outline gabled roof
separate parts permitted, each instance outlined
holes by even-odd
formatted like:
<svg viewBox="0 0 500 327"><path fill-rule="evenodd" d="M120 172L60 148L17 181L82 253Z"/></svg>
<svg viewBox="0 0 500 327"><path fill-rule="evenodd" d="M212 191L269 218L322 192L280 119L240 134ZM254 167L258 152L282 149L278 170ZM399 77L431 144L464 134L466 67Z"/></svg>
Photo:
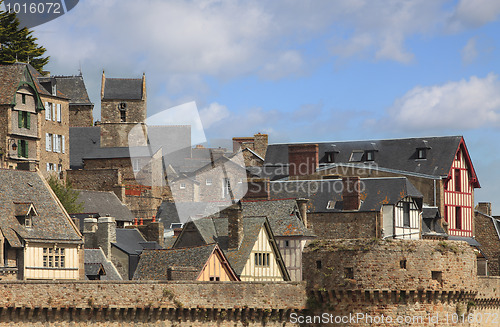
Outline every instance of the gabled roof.
<svg viewBox="0 0 500 327"><path fill-rule="evenodd" d="M108 216L114 217L116 221L127 221L131 222L135 219L133 215L126 205L121 202L114 192L100 191L77 190L79 194L77 201L83 203L84 211L86 213L98 213L102 217Z"/></svg>
<svg viewBox="0 0 500 327"><path fill-rule="evenodd" d="M83 169L83 158L88 154L92 152L96 149L100 147L100 127L99 126L95 127L70 127L69 130L70 154L70 169Z"/></svg>
<svg viewBox="0 0 500 327"><path fill-rule="evenodd" d="M341 212L343 207L342 194L342 179L333 179L331 180L300 180L271 182L270 191L271 198L282 198L301 197L309 199L308 208L310 212ZM404 177L392 177L388 178L364 178L360 180L362 186L360 191L361 203L359 211L380 211L382 206L386 204L390 204L394 205L404 198L409 196L418 200L421 206L422 194Z"/></svg>
<svg viewBox="0 0 500 327"><path fill-rule="evenodd" d="M116 231L116 242L111 244L129 255L138 255L145 249L161 249L161 246L156 242L148 242L137 229L117 228Z"/></svg>
<svg viewBox="0 0 500 327"><path fill-rule="evenodd" d="M57 90L62 92L64 94L70 99L70 104L77 104L92 105L91 101L90 101L84 81L83 76L79 75L80 76L54 76L55 80L56 80Z"/></svg>
<svg viewBox="0 0 500 327"><path fill-rule="evenodd" d="M15 99L15 95L19 87L24 84L32 88L35 93L36 101L36 106L43 110L43 106L39 98L39 94L46 91L41 86L38 81L33 75L34 73L39 74L31 65L23 63L16 63L11 65L0 65L0 104L14 104Z"/></svg>
<svg viewBox="0 0 500 327"><path fill-rule="evenodd" d="M38 215L35 208L31 202L14 202L14 211L15 216L26 216L30 214L34 215Z"/></svg>
<svg viewBox="0 0 500 327"><path fill-rule="evenodd" d="M22 240L39 241L54 241L78 243L82 243L82 237L77 228L73 223L62 206L58 201L48 185L39 172L35 172L15 170L0 169L0 228L2 232L12 246L19 246ZM38 215L32 216L32 227L27 228L19 223L15 216L17 210L21 210L14 204L19 202L32 203Z"/></svg>
<svg viewBox="0 0 500 327"><path fill-rule="evenodd" d="M103 99L122 100L139 100L143 98L143 92L142 79L111 78L105 78L104 92Z"/></svg>
<svg viewBox="0 0 500 327"><path fill-rule="evenodd" d="M134 279L143 280L169 280L168 273L169 268L177 267L184 268L191 268L199 275L206 265L212 254L217 253L225 259L224 253L220 249L217 244L213 243L194 247L184 248L153 250L144 250L140 258L139 264L134 275ZM227 272L233 275L234 280L239 280L232 270L227 261L222 260L221 262L225 267Z"/></svg>
<svg viewBox="0 0 500 327"><path fill-rule="evenodd" d="M97 275L96 271L101 267L104 269L105 275L101 276L101 280L122 280L122 278L118 272L116 268L112 262L107 260L102 249L98 248L99 249L84 249L84 250L85 275Z"/></svg>
<svg viewBox="0 0 500 327"><path fill-rule="evenodd" d="M183 236L183 232L193 223L206 244L217 243L226 256L235 273L240 276L249 258L254 245L258 238L260 231L264 228L269 238L271 246L274 250L277 261L285 280L289 280L289 276L284 264L281 254L273 238L273 234L266 217L245 217L242 219L243 229L243 238L238 249L228 249L228 218L204 218L195 220L190 222L185 225L182 233L177 239L178 242ZM174 248L178 247L175 243Z"/></svg>
<svg viewBox="0 0 500 327"><path fill-rule="evenodd" d="M371 167L373 169L390 169L395 171L412 173L432 177L444 177L449 175L453 160L459 146L463 145L466 152L463 136L446 136L442 137L430 137L395 139L375 140L308 143L304 144L318 144L318 155L320 165L324 165L324 169L338 165L345 164ZM288 144L273 144L268 146L265 161L265 165L275 166L288 165ZM361 161L351 161L351 154L357 151L375 151L373 162L364 162L365 156L361 156ZM427 149L427 159L417 159L417 151L420 147ZM326 152L334 152L335 162L331 164L326 162ZM467 155L473 177L475 179L475 174L470 157Z"/></svg>

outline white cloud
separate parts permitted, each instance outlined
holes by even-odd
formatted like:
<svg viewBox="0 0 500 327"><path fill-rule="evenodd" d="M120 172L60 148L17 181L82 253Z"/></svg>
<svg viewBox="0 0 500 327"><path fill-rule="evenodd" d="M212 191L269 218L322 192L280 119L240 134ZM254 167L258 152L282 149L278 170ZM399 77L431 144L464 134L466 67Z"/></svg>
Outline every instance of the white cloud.
<svg viewBox="0 0 500 327"><path fill-rule="evenodd" d="M472 129L487 126L500 126L500 82L497 75L490 73L484 78L473 76L468 80L454 81L441 85L421 87L417 86L395 101L394 105L388 110L389 118L387 124L396 129L407 130L426 130L457 129L461 130Z"/></svg>
<svg viewBox="0 0 500 327"><path fill-rule="evenodd" d="M212 125L229 117L230 113L226 106L221 105L215 102L206 107L201 109L200 114L204 129L209 129Z"/></svg>
<svg viewBox="0 0 500 327"><path fill-rule="evenodd" d="M472 28L481 26L497 19L500 14L500 2L495 0L460 0L460 1L452 13L449 20L449 28L454 31L461 30L465 28Z"/></svg>
<svg viewBox="0 0 500 327"><path fill-rule="evenodd" d="M476 38L472 38L467 41L467 43L461 52L462 57L462 61L467 64L468 64L474 61L478 55L478 52L476 48Z"/></svg>

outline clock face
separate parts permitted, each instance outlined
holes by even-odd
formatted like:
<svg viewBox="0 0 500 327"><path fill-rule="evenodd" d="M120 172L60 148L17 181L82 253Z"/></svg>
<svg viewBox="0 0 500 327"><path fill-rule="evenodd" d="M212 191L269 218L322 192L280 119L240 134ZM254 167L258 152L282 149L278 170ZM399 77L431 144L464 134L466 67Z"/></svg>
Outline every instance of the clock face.
<svg viewBox="0 0 500 327"><path fill-rule="evenodd" d="M20 27L24 27L31 28L43 24L61 16L68 12L78 4L79 0L49 0L45 1L35 0L5 0L1 9L11 13L15 13L20 22Z"/></svg>

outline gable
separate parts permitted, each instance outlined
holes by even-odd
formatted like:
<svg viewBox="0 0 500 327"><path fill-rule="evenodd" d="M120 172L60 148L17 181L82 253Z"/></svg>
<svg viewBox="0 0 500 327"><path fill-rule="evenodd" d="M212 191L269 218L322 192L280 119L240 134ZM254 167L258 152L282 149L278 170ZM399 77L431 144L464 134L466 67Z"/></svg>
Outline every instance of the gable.
<svg viewBox="0 0 500 327"><path fill-rule="evenodd" d="M455 153L451 167L448 173L448 179L452 179L453 169L455 168L457 160L460 166L466 168L468 172L469 177L469 181L473 186L475 188L480 188L480 185L467 148L464 139L462 138Z"/></svg>

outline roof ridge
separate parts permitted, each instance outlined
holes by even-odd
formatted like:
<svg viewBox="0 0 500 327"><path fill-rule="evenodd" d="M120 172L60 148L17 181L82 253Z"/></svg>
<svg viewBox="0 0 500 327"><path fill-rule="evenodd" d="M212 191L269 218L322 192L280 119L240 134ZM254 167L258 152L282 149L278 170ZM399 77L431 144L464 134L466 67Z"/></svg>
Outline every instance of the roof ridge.
<svg viewBox="0 0 500 327"><path fill-rule="evenodd" d="M463 135L449 135L445 136L435 136L413 137L390 138L386 139L372 139L354 140L350 140L328 141L321 141L313 142L315 141L294 142L290 142L274 143L268 145L272 145L276 145L309 144L320 144L337 143L360 142L371 142L382 141L405 140L416 140L421 139L442 138L446 138L463 137Z"/></svg>

